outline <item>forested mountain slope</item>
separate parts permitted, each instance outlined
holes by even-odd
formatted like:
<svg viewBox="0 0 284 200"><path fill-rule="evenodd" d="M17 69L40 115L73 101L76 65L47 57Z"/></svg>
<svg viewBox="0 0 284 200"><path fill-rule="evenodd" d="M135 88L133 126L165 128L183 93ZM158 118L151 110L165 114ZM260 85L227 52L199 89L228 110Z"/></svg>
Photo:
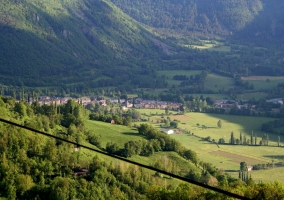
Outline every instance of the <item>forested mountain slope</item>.
<svg viewBox="0 0 284 200"><path fill-rule="evenodd" d="M144 58L150 55L155 56L158 52L153 43L149 38L149 33L142 28L133 20L108 1L97 0L69 1L71 0L53 1L40 1L34 0L18 1L2 0L0 4L0 56L1 82L7 84L33 86L48 85L54 85L64 83L92 80L101 75L102 70L110 68L115 69L119 66L137 68L137 64L142 65Z"/></svg>
<svg viewBox="0 0 284 200"><path fill-rule="evenodd" d="M205 38L222 36L221 37L237 34L245 28L246 34L266 35L266 37L279 35L283 29L283 13L282 15L283 1L253 0L190 0L186 1L178 0L142 1L136 0L111 0L126 13L137 20L155 28L162 29L163 32L183 34ZM241 35L244 36L245 32Z"/></svg>

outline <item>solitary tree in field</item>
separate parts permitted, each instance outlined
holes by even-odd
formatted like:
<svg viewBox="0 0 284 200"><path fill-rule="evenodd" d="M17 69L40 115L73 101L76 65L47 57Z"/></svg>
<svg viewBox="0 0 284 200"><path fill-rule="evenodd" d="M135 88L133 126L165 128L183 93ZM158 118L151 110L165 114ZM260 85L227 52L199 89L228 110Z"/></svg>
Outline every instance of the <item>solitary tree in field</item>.
<svg viewBox="0 0 284 200"><path fill-rule="evenodd" d="M217 124L218 128L221 128L222 126L222 121L220 119Z"/></svg>

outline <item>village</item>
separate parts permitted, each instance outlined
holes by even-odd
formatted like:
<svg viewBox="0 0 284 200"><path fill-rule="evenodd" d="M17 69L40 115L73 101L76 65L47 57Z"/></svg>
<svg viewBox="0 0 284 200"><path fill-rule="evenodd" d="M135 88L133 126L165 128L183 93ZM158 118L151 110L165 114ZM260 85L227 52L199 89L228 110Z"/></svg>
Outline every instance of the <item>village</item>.
<svg viewBox="0 0 284 200"><path fill-rule="evenodd" d="M79 98L65 97L60 97L40 96L37 101L40 105L44 105L44 104L48 105L52 104L61 105L65 104L71 99L75 101L86 107L89 104L94 104L92 105L98 104L102 106L106 106L110 104L119 104L124 111L130 108L147 109L160 109L164 110L167 108L170 110L179 111L184 104L176 102L171 102L155 100L147 100L140 98L118 99L120 98L108 98L96 96L92 97L83 97ZM222 99L223 100L215 100L213 106L215 108L219 108L228 111L233 108L238 109L236 110L249 109L253 112L260 112L256 105L250 104L246 101L238 101ZM275 114L280 112L280 108L283 104L283 98L277 98L266 100L266 102L274 105L278 105L279 108L272 108L270 112ZM34 101L31 97L29 100L30 105Z"/></svg>
<svg viewBox="0 0 284 200"><path fill-rule="evenodd" d="M88 104L92 104L94 105L98 103L98 104L102 106L106 106L109 104L119 104L124 110L130 108L135 108L154 109L164 109L168 108L171 110L179 110L182 105L182 103L151 100L144 100L140 98L136 98L136 99L131 98L126 100L125 99L113 98L107 99L103 97L97 97L99 96L91 97L74 98L68 97L58 97L40 96L37 102L41 105L45 105L44 104L48 105L52 104L61 105L65 104L71 99L83 105L83 106L87 106ZM33 101L32 98L31 100L30 98L30 105Z"/></svg>

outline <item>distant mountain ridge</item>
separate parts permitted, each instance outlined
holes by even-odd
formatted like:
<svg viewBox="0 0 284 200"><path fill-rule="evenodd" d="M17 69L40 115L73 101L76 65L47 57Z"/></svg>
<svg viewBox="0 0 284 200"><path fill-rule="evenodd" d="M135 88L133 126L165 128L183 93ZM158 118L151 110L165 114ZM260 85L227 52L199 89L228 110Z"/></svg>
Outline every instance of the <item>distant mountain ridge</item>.
<svg viewBox="0 0 284 200"><path fill-rule="evenodd" d="M164 32L168 31L171 35L174 32L204 38L208 38L221 37L233 35L237 37L240 32L245 29L246 33L241 33L242 37L245 35L261 35L272 36L282 33L284 24L283 21L284 17L283 12L283 8L284 2L278 0L274 1L262 0L189 0L167 0L151 1L129 0L110 0L121 9L135 19L150 26L154 27ZM269 28L270 25L275 27L274 31ZM280 26L282 26L280 30L276 29Z"/></svg>

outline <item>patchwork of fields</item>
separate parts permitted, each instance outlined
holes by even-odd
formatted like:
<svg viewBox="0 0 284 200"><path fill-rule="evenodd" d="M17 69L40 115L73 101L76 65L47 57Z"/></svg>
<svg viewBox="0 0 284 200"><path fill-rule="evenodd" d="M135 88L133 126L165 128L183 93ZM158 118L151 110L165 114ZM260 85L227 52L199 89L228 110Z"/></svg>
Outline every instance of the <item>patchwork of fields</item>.
<svg viewBox="0 0 284 200"><path fill-rule="evenodd" d="M249 100L253 98L257 100L268 97L267 91L272 89L276 87L280 83L284 83L284 76L248 76L246 77L242 77L242 81L247 81L255 87L251 90L244 91L242 94L237 94L236 100ZM205 80L204 87L205 91L212 91L212 94L202 94L205 97L211 97L216 100L217 99L230 99L231 97L223 93L223 92L231 89L235 87L233 78L231 78L215 74L209 73ZM156 73L160 76L165 76L169 87L160 90L154 89L156 90L149 90L148 93L153 95L157 95L164 92L173 87L178 88L183 88L180 85L181 81L177 80L173 80L174 75L185 75L188 77L196 75L201 73L201 70L165 70L163 71L159 71ZM196 96L200 96L201 94L190 94Z"/></svg>
<svg viewBox="0 0 284 200"><path fill-rule="evenodd" d="M188 113L185 115L178 115L174 114L167 116L172 120L176 119L180 122L178 126L179 128L187 130L191 132L191 134L174 134L169 136L174 138L187 148L195 151L201 160L211 163L218 168L230 173L237 178L238 175L237 170L239 170L240 162L246 162L250 165L284 162L284 151L284 147L277 147L277 135L272 134L268 135L270 139L269 144L271 146L255 146L243 145L215 144L201 139L210 136L212 141L213 139L218 142L219 138L224 138L227 144L228 143L232 130L234 133L236 138L239 138L240 132L249 139L253 130L253 135L257 135L257 140L260 141L263 133L260 128L262 123L273 120L271 118L257 117L250 117L227 115L210 114L200 113ZM281 176L272 178L270 176L270 168L269 170L251 171L252 177L256 180L269 181L273 181L277 179L283 180ZM161 123L156 123L157 119L161 119L161 116L152 113L162 113L162 110L147 110L143 109L141 113L153 115L146 116L150 119L148 122L157 128L160 128ZM217 128L217 123L220 118L222 121L222 128ZM284 139L282 139L281 146L284 146ZM203 125L211 128L202 128ZM139 122L136 124L144 123L146 122Z"/></svg>

